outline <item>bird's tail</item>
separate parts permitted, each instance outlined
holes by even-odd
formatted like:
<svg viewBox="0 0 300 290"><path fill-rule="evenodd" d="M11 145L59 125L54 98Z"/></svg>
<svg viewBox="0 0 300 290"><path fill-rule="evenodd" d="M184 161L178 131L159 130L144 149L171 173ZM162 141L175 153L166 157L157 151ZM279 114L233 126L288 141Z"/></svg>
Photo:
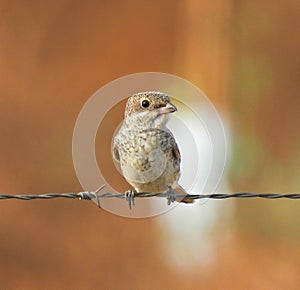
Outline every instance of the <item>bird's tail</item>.
<svg viewBox="0 0 300 290"><path fill-rule="evenodd" d="M175 189L173 189L176 194L184 195L188 195L188 193L184 190L186 189L182 188L178 183L174 188ZM180 197L181 198L177 197L176 200L178 202L187 203L191 204L189 203L194 203L194 199L187 197L182 197L184 198Z"/></svg>

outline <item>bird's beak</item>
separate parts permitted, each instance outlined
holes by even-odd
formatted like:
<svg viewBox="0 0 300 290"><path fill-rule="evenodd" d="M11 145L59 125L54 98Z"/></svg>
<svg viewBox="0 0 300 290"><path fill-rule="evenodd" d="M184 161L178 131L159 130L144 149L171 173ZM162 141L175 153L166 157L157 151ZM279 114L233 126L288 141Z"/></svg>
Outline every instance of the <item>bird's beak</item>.
<svg viewBox="0 0 300 290"><path fill-rule="evenodd" d="M160 108L159 110L161 114L173 113L173 112L177 111L176 105L175 107L172 103L167 103L166 106Z"/></svg>

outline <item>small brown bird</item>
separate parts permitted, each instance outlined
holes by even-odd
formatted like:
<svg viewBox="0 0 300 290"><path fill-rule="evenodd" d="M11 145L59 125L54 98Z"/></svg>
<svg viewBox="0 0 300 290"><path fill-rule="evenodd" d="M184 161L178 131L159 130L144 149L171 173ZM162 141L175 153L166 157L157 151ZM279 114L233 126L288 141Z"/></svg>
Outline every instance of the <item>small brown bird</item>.
<svg viewBox="0 0 300 290"><path fill-rule="evenodd" d="M187 195L186 191L177 183L180 176L180 166L181 156L176 142L172 134L166 127L169 114L175 112L177 109L171 102L169 97L165 94L160 92L144 92L132 95L127 102L125 110L125 117L121 127L115 136L113 142L113 157L115 161L119 166L122 173L127 182L133 186L134 190L127 191L126 195L129 199L129 204L131 208L131 197L133 202L134 194L138 192L161 193L166 192L168 197L168 203L174 201L176 193ZM184 198L180 201L187 203L192 203L193 199Z"/></svg>

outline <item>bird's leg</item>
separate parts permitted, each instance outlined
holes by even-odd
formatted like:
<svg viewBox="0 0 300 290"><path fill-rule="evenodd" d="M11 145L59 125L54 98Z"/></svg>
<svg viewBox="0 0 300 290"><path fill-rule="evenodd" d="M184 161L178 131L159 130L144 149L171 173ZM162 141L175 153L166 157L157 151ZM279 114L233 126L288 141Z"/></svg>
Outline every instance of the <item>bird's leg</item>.
<svg viewBox="0 0 300 290"><path fill-rule="evenodd" d="M127 190L125 193L125 198L127 202L128 200L129 207L131 211L133 205L135 205L134 203L134 199L136 192L136 190L134 189L130 190Z"/></svg>
<svg viewBox="0 0 300 290"><path fill-rule="evenodd" d="M169 187L166 193L167 197L167 204L169 205L174 202L176 201L176 194L174 190L170 187Z"/></svg>

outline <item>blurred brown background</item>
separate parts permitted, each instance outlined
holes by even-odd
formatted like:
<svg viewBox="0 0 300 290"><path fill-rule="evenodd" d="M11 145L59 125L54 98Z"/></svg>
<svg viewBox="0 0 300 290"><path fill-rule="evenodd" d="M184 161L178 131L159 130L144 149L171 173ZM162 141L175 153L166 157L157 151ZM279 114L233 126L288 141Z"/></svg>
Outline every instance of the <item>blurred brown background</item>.
<svg viewBox="0 0 300 290"><path fill-rule="evenodd" d="M300 4L298 0L276 1L266 0L222 1L218 0L114 1L9 1L1 0L0 8L0 193L36 193L81 191L73 168L71 147L73 129L77 116L85 102L99 87L123 75L147 71L159 71L175 74L191 81L205 91L222 115L229 133L230 157L225 177L228 191L278 192L300 192L299 166L300 162L299 139L300 41L299 33L300 17ZM0 289L215 289L300 289L300 200L252 200L212 201L196 208L200 215L209 206L216 206L217 218L206 233L196 239L191 249L189 242L192 232L179 230L188 222L184 219L177 220L177 239L172 236L166 217L138 220L121 218L100 210L93 203L74 200L29 201L0 201ZM195 257L193 263L181 263L187 255ZM182 257L176 264L168 249ZM205 221L208 225L214 217L209 217ZM210 247L208 252L203 250L202 245ZM197 224L191 229L197 233Z"/></svg>

